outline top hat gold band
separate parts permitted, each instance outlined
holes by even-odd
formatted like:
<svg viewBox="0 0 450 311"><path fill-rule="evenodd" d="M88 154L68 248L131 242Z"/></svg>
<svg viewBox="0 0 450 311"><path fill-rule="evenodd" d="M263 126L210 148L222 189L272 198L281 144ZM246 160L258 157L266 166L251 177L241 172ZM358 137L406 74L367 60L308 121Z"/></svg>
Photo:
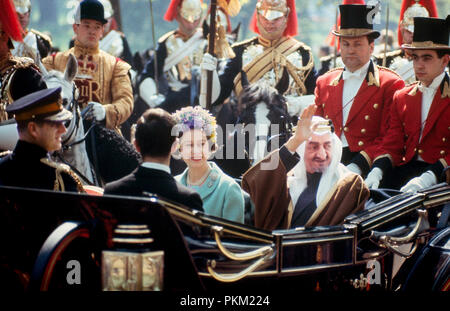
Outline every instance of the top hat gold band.
<svg viewBox="0 0 450 311"><path fill-rule="evenodd" d="M421 42L412 42L412 43L411 47L416 48L450 48L448 45L442 44L437 44L432 41L425 41Z"/></svg>
<svg viewBox="0 0 450 311"><path fill-rule="evenodd" d="M333 32L337 35L346 36L354 36L354 37L367 35L373 32L373 30L372 29L362 28L354 28L342 29L342 28L338 31L340 32Z"/></svg>
<svg viewBox="0 0 450 311"><path fill-rule="evenodd" d="M62 111L63 107L61 101L56 101L58 102L55 102L34 108L21 112L15 114L15 119L18 121L23 121L33 119L40 115L46 115L50 114L54 112L55 113Z"/></svg>

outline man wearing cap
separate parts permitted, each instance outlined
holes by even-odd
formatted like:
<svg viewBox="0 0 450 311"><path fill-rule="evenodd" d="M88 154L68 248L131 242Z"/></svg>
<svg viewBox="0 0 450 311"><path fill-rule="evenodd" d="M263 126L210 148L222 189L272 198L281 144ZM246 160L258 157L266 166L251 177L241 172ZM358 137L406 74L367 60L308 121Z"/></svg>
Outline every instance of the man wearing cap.
<svg viewBox="0 0 450 311"><path fill-rule="evenodd" d="M289 114L298 115L301 106L300 97L307 94L313 94L315 85L315 73L313 56L309 46L293 38L298 32L297 14L294 0L258 0L253 18L250 27L258 36L233 45L234 58L229 59L223 74L219 78L216 69L217 59L209 54L204 54L202 66L201 101L202 106L206 104L206 71L213 71L212 105L221 104L234 92L237 97L242 93L241 71L245 72L251 84L262 79L269 81L270 85L275 86L283 75L283 70L289 74L289 87L285 94L289 103Z"/></svg>
<svg viewBox="0 0 450 311"><path fill-rule="evenodd" d="M355 4L353 5L340 5L341 25L339 30L333 32L340 40L341 55L345 68L336 68L318 78L315 92L316 114L332 121L336 130L336 135L342 140L342 163L348 166L352 171L365 176L369 171L377 149L386 132L393 95L397 90L404 87L404 82L398 75L390 70L377 66L370 60L374 47L374 39L379 36L379 32L373 29L373 23L369 23L368 19L374 7Z"/></svg>
<svg viewBox="0 0 450 311"><path fill-rule="evenodd" d="M340 139L333 133L328 120L313 115L315 111L315 106L311 105L304 109L298 122L295 134L280 149L273 152L246 172L243 177L242 188L249 193L255 205L255 227L268 230L341 224L348 215L363 209L370 192L361 177L347 169L340 161L342 150Z"/></svg>
<svg viewBox="0 0 450 311"><path fill-rule="evenodd" d="M203 31L200 27L203 21L202 0L172 0L164 16L165 21L171 21L176 20L178 24L178 29L167 33L158 39L158 44L153 58L147 63L140 79L138 82L139 88L139 96L151 107L157 106L171 113L184 106L196 103L198 95L197 95L199 68L202 57L207 43L204 37ZM156 74L155 71L155 61L156 63Z"/></svg>
<svg viewBox="0 0 450 311"><path fill-rule="evenodd" d="M11 53L15 56L24 57L28 57L32 59L37 63L48 55L52 47L52 43L51 38L47 35L34 29L28 29L30 19L31 11L31 0L14 0L15 9L19 19L21 26L24 31L23 36L23 41L21 42L13 41L14 49Z"/></svg>
<svg viewBox="0 0 450 311"><path fill-rule="evenodd" d="M46 89L32 93L21 98L14 102L6 108L7 112L13 114L16 120L19 139L13 152L0 161L0 185L46 189L58 191L70 191L83 192L82 184L75 174L66 165L53 162L49 158L49 153L61 149L61 137L66 131L64 123L72 118L72 113L63 108L61 94L61 87L60 88Z"/></svg>
<svg viewBox="0 0 450 311"><path fill-rule="evenodd" d="M6 107L15 100L32 92L46 88L46 86L42 79L39 68L34 64L32 59L24 57L14 57L11 52L14 47L11 40L21 41L23 39L21 34L22 30L16 14L11 0L0 0L0 32L0 121L8 120L12 117L6 111Z"/></svg>
<svg viewBox="0 0 450 311"><path fill-rule="evenodd" d="M104 8L105 18L107 22L104 27L104 33L102 38L99 43L99 49L108 53L125 61L131 65L133 61L133 57L127 40L124 33L117 30L117 23L114 17L114 11L111 4L109 0L99 0L102 4ZM70 49L74 46L75 39L72 39L69 44Z"/></svg>
<svg viewBox="0 0 450 311"><path fill-rule="evenodd" d="M79 5L75 14L75 21L73 28L76 35L75 46L67 51L53 54L42 60L48 71L53 69L64 72L70 53L76 56L78 63L78 73L75 79L79 92L78 100L83 109L87 104L92 105L92 113L95 119L103 124L109 129L113 129L120 133L120 125L127 120L133 109L133 96L129 73L130 65L123 61L99 49L99 42L103 34L105 22L103 5L97 0L83 0Z"/></svg>
<svg viewBox="0 0 450 311"><path fill-rule="evenodd" d="M414 17L438 17L437 7L435 1L436 0L403 0L402 3L398 28L398 43L400 47L404 44L411 44L414 31ZM374 58L378 65L383 65L384 57L386 59L385 66L398 73L407 85L416 81L413 67L412 58L408 51L401 48L399 48L391 52L386 53L386 57L385 57L384 52L374 56Z"/></svg>
<svg viewBox="0 0 450 311"><path fill-rule="evenodd" d="M418 81L395 93L388 130L377 153L378 156L366 181L369 187L377 188L382 180L381 186L398 189L400 186L402 191L415 191L421 188L428 187L446 179L444 172L448 167L450 162L450 76L444 71L450 60L450 51L449 40L450 16L445 19L418 17L414 18L414 34L412 43L401 45L412 55L415 74Z"/></svg>

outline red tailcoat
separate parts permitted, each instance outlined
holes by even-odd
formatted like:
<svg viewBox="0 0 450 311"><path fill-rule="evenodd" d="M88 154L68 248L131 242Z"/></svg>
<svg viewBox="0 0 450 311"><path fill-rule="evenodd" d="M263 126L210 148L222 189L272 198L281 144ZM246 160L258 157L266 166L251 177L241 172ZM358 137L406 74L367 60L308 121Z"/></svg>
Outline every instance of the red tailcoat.
<svg viewBox="0 0 450 311"><path fill-rule="evenodd" d="M315 92L315 102L317 107L316 114L332 120L338 138L344 130L348 142L350 151L360 153L360 158L357 163L363 171L367 171L371 166L384 136L387 132L390 108L392 103L394 93L398 90L404 87L404 82L396 73L388 69L374 65L371 61L366 77L356 95L349 113L346 124L343 124L343 105L342 101L344 82L342 78L343 68L337 68L319 77L317 80Z"/></svg>
<svg viewBox="0 0 450 311"><path fill-rule="evenodd" d="M424 161L430 164L434 164L439 161L445 168L450 162L450 77L446 74L434 97L426 120L423 125L423 133L420 139L420 133L422 126L421 115L422 97L422 93L418 88L419 83L417 82L395 93L391 113L391 118L388 132L384 139L377 155L384 156L388 156L394 166L402 165L412 160L416 155L420 155Z"/></svg>

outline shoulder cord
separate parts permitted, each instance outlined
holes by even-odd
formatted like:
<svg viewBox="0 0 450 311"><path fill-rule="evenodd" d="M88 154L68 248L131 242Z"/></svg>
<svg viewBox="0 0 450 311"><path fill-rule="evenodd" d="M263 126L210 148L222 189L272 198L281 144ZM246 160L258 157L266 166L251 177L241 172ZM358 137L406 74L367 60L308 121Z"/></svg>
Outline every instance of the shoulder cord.
<svg viewBox="0 0 450 311"><path fill-rule="evenodd" d="M65 187L62 175L62 173L65 173L72 177L75 182L76 183L78 192L83 193L85 192L82 184L80 180L76 175L67 165L59 163L54 162L46 158L41 158L40 162L49 166L55 168L55 174L54 191L65 191Z"/></svg>

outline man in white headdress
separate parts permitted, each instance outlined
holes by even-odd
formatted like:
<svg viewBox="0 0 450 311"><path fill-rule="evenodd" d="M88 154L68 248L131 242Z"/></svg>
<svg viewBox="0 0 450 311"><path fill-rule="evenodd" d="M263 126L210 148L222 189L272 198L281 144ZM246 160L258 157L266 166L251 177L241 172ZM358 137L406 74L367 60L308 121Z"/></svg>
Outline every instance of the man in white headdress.
<svg viewBox="0 0 450 311"><path fill-rule="evenodd" d="M310 106L303 111L298 123L296 132L285 145L270 154L244 174L242 182L242 188L249 193L255 205L255 227L268 230L327 225L336 225L342 223L347 216L363 209L366 201L369 196L369 191L360 176L350 171L341 163L342 147L340 140L334 133L328 120L313 115L315 111L315 106Z"/></svg>

